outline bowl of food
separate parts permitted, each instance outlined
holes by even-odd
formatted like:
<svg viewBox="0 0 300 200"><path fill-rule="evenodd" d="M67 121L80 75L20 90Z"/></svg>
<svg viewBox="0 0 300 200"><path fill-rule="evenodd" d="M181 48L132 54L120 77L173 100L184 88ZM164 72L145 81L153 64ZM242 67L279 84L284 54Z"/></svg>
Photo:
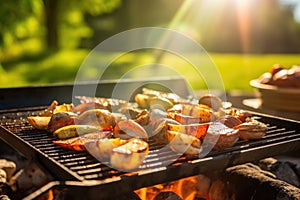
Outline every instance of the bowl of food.
<svg viewBox="0 0 300 200"><path fill-rule="evenodd" d="M264 107L270 108L278 110L296 111L300 111L300 66L294 66L288 69L277 64L271 68L270 72L266 72L257 79L250 81L250 85L255 88L256 88L258 97L261 99L262 105Z"/></svg>

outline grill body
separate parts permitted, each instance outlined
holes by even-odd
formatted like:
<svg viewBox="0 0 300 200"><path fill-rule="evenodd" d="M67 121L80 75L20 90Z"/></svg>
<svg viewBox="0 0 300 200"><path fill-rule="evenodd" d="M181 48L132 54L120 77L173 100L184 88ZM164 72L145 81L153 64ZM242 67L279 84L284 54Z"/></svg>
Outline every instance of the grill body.
<svg viewBox="0 0 300 200"><path fill-rule="evenodd" d="M150 151L149 155L140 168L133 172L127 173L116 170L99 161L86 152L78 152L64 149L52 143L55 137L45 131L37 130L32 128L26 119L27 116L34 115L42 108L37 107L20 110L11 110L1 111L0 117L1 121L0 132L0 137L15 149L28 158L34 160L50 173L55 181L44 187L67 187L69 192L81 194L87 192L92 196L95 194L100 195L104 198L108 195L129 192L144 187L176 180L182 178L199 174L214 170L222 169L230 166L256 160L267 157L298 150L300 147L300 125L298 122L260 114L253 114L257 119L269 125L269 130L266 135L262 139L250 141L239 141L233 147L219 151L213 151L203 158L197 156L191 157L182 156L178 158L178 155L167 149L162 150L162 145L150 140ZM98 194L100 190L105 192ZM172 163L166 166L166 163ZM114 191L116 187L118 190Z"/></svg>
<svg viewBox="0 0 300 200"><path fill-rule="evenodd" d="M260 121L267 124L269 129L266 135L262 139L249 141L238 141L233 147L220 151L213 151L201 159L197 156L191 157L179 156L167 148L162 149L162 145L149 140L150 150L149 155L141 166L135 171L128 173L118 171L99 161L86 152L78 152L64 149L52 143L55 138L45 131L37 130L32 128L25 117L35 115L46 107L54 98L61 102L72 102L72 86L67 86L49 87L37 87L16 89L7 93L3 90L0 90L0 95L4 96L0 100L5 101L5 104L1 103L2 107L0 111L0 138L11 146L27 158L36 162L51 176L52 181L24 199L33 199L51 188L61 189L74 198L81 199L89 199L112 198L112 194L119 195L144 187L176 180L186 177L221 169L238 164L258 160L262 158L278 155L299 150L300 146L300 122L252 112L255 117ZM181 79L167 79L160 81L158 85L171 87L171 90L183 96L188 96L189 92L185 82ZM109 97L109 91L113 88L115 83L111 82L101 83L102 87L95 92L97 96ZM128 84L128 88L139 88L153 83L153 80L137 81L123 83ZM25 100L25 94L28 90L32 93L39 91L41 92L41 98L30 101ZM7 106L10 98L15 98L9 106ZM84 94L84 88L89 86L85 84L81 86ZM13 92L17 92L15 96L9 95ZM107 87L107 91L102 89ZM16 96L21 98L15 99Z"/></svg>

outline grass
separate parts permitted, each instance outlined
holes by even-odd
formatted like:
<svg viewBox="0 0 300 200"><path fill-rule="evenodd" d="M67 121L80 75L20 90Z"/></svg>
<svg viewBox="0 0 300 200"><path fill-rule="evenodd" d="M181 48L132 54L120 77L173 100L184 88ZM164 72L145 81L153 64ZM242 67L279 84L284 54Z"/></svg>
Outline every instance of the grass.
<svg viewBox="0 0 300 200"><path fill-rule="evenodd" d="M58 83L73 82L81 62L83 61L86 56L88 52L87 50L77 50L75 51L67 50L57 52L53 53L41 54L23 57L15 61L6 62L2 64L2 68L0 65L1 74L0 72L0 87L16 87L34 85L45 84Z"/></svg>
<svg viewBox="0 0 300 200"><path fill-rule="evenodd" d="M130 78L134 77L143 78L146 76L155 76L163 74L179 74L186 78L194 89L205 89L207 84L216 85L221 84L219 82L223 82L224 86L227 91L237 90L246 91L253 91L249 85L249 81L258 77L263 73L269 70L273 64L278 63L287 67L290 67L296 64L300 65L299 55L283 54L244 55L242 54L227 54L209 53L209 57L201 55L191 55L188 59L197 60L202 64L200 70L204 75L202 78L188 61L175 55L167 53L159 62L161 65L154 67L146 67L151 63L156 62L153 58L153 54L145 52L135 54L130 53L121 56L113 62L111 66L105 71L104 76L108 78L118 79L125 76ZM81 49L77 50L63 50L56 52L23 57L16 60L3 62L0 66L0 87L16 87L34 85L73 82L80 66L88 54L88 50ZM98 69L93 66L88 66L84 72L86 79L93 78ZM105 61L106 55L97 55L96 59L94 63L98 64ZM221 74L221 79L219 79L217 71ZM118 52L111 55L119 56Z"/></svg>
<svg viewBox="0 0 300 200"><path fill-rule="evenodd" d="M253 89L249 85L249 81L257 78L262 74L270 70L273 65L277 63L282 65L286 67L291 67L294 65L300 65L299 54L273 54L251 55L227 54L211 54L212 59L218 67L221 74L222 74L223 80L225 84L226 89L231 90L243 90L249 91Z"/></svg>

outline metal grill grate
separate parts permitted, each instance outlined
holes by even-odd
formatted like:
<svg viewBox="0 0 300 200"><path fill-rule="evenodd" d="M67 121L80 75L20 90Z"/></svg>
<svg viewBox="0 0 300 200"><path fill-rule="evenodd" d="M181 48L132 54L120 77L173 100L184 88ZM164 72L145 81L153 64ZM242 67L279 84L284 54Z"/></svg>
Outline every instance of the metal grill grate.
<svg viewBox="0 0 300 200"><path fill-rule="evenodd" d="M105 163L101 163L86 152L78 152L64 149L52 143L55 137L45 131L33 129L27 121L26 116L35 115L43 108L29 108L20 110L8 110L0 112L0 138L27 157L34 159L50 172L54 179L60 181L66 181L63 185L73 188L94 188L95 192L101 187L107 185L115 184L115 186L126 184L128 186L119 191L126 190L131 191L143 187L179 179L185 177L194 175L217 169L220 169L237 164L257 160L265 157L272 156L296 150L300 148L300 123L298 122L255 113L254 114L260 121L266 123L269 129L265 137L259 140L247 141L239 141L231 148L219 151L211 151L205 158L180 156L178 159L176 154L169 150L159 150L163 146L150 141L150 151L148 157L136 172L132 173L121 172L108 167ZM75 185L71 182L67 181L76 181ZM165 167L166 163L171 163L171 164ZM88 184L87 181L93 181Z"/></svg>

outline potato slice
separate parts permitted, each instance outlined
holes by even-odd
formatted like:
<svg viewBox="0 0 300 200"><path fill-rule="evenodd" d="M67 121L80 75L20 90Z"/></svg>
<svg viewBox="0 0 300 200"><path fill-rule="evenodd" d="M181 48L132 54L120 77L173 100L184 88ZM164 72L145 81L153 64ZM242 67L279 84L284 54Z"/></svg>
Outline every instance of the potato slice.
<svg viewBox="0 0 300 200"><path fill-rule="evenodd" d="M139 105L140 108L147 109L149 108L149 101L150 101L152 97L148 96L150 95L140 94L136 94L135 98L135 102Z"/></svg>
<svg viewBox="0 0 300 200"><path fill-rule="evenodd" d="M211 94L207 94L205 95L204 95L200 98L198 102L199 104L203 104L208 106L214 110L214 111L218 111L221 107L222 109L222 100L217 96Z"/></svg>
<svg viewBox="0 0 300 200"><path fill-rule="evenodd" d="M65 126L58 129L53 133L54 136L60 139L66 139L70 138L77 137L84 134L94 132L99 130L99 128L94 126L88 125L67 125L69 126Z"/></svg>
<svg viewBox="0 0 300 200"><path fill-rule="evenodd" d="M31 116L27 117L28 122L34 127L34 128L43 130L47 130L49 122L50 122L51 116Z"/></svg>
<svg viewBox="0 0 300 200"><path fill-rule="evenodd" d="M115 119L111 112L107 110L101 109L91 109L93 110L88 110L84 112L78 116L78 124L84 125L88 125L97 126L104 130L110 130L115 124Z"/></svg>
<svg viewBox="0 0 300 200"><path fill-rule="evenodd" d="M239 130L233 129L228 127L222 123L220 122L213 122L215 123L211 123L208 130L203 143L205 143L210 146L210 145L214 147L212 148L215 150L221 150L232 147L238 140L239 138L239 133L238 135Z"/></svg>
<svg viewBox="0 0 300 200"><path fill-rule="evenodd" d="M54 144L62 147L63 148L72 150L77 151L85 151L85 149L84 140L80 137L73 137L75 138L70 138L62 140L57 140L53 141Z"/></svg>
<svg viewBox="0 0 300 200"><path fill-rule="evenodd" d="M135 138L139 138L143 139L147 141L148 139L148 135L146 131L141 125L136 122L132 120L122 120L117 123L113 130L113 133L116 138L126 139Z"/></svg>
<svg viewBox="0 0 300 200"><path fill-rule="evenodd" d="M172 119L173 119L181 124L189 124L202 123L200 119L201 118L195 117L191 117L193 116L186 115L179 113L168 113L168 117Z"/></svg>
<svg viewBox="0 0 300 200"><path fill-rule="evenodd" d="M159 109L165 111L173 107L173 103L169 100L167 98L161 97L154 97L149 101L149 105L150 109Z"/></svg>
<svg viewBox="0 0 300 200"><path fill-rule="evenodd" d="M219 117L217 120L217 121L222 123L226 126L230 128L232 128L236 126L241 124L243 122L235 116L231 115L226 115Z"/></svg>
<svg viewBox="0 0 300 200"><path fill-rule="evenodd" d="M194 136L199 139L203 137L204 137L207 132L209 125L209 123L204 123L200 124L187 124L189 125L168 124L168 130L184 133L188 135Z"/></svg>
<svg viewBox="0 0 300 200"><path fill-rule="evenodd" d="M77 115L75 113L67 112L60 112L52 115L50 121L48 125L47 131L51 133L52 133L56 130L62 127L70 125L74 125L76 120Z"/></svg>
<svg viewBox="0 0 300 200"><path fill-rule="evenodd" d="M167 132L167 135L170 147L173 151L181 154L194 155L199 154L201 150L201 141L197 138L196 137L175 131L170 131L169 129Z"/></svg>
<svg viewBox="0 0 300 200"><path fill-rule="evenodd" d="M85 151L88 146L85 144L89 143L94 144L91 142L95 142L94 143L105 138L107 138L111 136L111 132L109 131L98 131L94 132L88 133L78 137L70 138L61 140L57 140L53 141L53 143L67 149L78 151ZM91 145L92 147L92 149L96 149L97 152L99 150L94 146L96 145Z"/></svg>
<svg viewBox="0 0 300 200"><path fill-rule="evenodd" d="M213 120L215 116L214 115L212 108L211 108L208 106L201 104L193 105L195 104L183 104L182 107L182 114L184 115L188 115L193 117L197 117L201 119L204 122L211 121L212 118Z"/></svg>
<svg viewBox="0 0 300 200"><path fill-rule="evenodd" d="M265 135L268 130L268 129L267 125L261 122L252 119L247 122L242 123L234 127L234 129L238 129L239 130L238 134L239 134L240 139L244 140L259 139L265 136Z"/></svg>
<svg viewBox="0 0 300 200"><path fill-rule="evenodd" d="M123 140L119 138L106 138L98 140L90 141L89 141L85 143L86 150L92 155L100 161L109 161L110 158L112 154L113 149L127 143L127 140Z"/></svg>
<svg viewBox="0 0 300 200"><path fill-rule="evenodd" d="M113 149L110 161L112 167L116 168L119 170L126 171L130 171L139 167L143 162L148 154L149 150L149 146L148 143L140 139L136 138L132 138L125 144L120 146Z"/></svg>

